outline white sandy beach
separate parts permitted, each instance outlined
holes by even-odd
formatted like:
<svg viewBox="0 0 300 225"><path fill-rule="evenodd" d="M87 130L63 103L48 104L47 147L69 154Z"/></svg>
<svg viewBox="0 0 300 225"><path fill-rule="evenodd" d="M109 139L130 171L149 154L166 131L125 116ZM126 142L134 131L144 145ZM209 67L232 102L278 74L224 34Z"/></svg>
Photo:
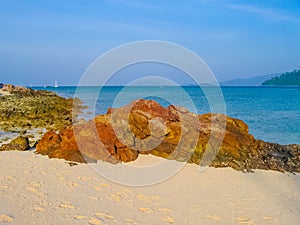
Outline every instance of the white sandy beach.
<svg viewBox="0 0 300 225"><path fill-rule="evenodd" d="M187 165L176 175L162 183L146 187L131 187L115 184L103 178L94 171L89 165L83 164L71 167L64 160L52 159L29 152L12 152L0 152L0 224L33 225L37 224L50 225L61 225L108 224L177 224L183 225L194 224L299 224L300 218L300 175L285 174L271 171L257 171L251 174L247 174L235 171L230 168L220 169L210 168L203 172L199 172L196 165ZM137 163L142 164L147 161L152 160L154 156L145 156L141 155Z"/></svg>

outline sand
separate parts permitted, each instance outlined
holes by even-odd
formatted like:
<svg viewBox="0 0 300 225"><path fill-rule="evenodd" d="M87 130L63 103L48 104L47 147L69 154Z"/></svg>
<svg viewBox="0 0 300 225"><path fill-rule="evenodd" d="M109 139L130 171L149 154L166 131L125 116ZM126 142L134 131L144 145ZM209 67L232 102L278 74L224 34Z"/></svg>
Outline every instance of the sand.
<svg viewBox="0 0 300 225"><path fill-rule="evenodd" d="M3 91L1 88L0 91L0 97L2 95L6 96L7 95L12 95L7 91Z"/></svg>
<svg viewBox="0 0 300 225"><path fill-rule="evenodd" d="M250 174L235 171L230 168L210 168L200 173L196 165L187 165L175 175L163 182L145 187L130 187L117 184L103 178L88 165L83 164L72 167L63 160L57 159L49 159L45 156L37 155L32 152L12 152L0 152L0 224L32 225L37 224L49 225L119 224L178 224L182 225L193 224L299 224L300 218L300 175L295 175L269 171L256 171ZM140 156L135 165L141 165L157 160L152 156Z"/></svg>

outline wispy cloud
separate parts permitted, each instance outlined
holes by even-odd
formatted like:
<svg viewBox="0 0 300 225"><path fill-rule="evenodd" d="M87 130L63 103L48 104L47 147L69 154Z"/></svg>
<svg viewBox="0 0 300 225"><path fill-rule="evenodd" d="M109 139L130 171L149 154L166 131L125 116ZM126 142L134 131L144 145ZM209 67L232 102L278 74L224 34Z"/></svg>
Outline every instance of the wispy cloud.
<svg viewBox="0 0 300 225"><path fill-rule="evenodd" d="M229 4L226 6L230 9L238 10L239 11L243 11L259 15L266 18L270 19L274 21L289 21L293 22L300 23L300 19L294 16L290 15L286 12L277 9L271 8L265 8L257 6L252 5L240 4Z"/></svg>

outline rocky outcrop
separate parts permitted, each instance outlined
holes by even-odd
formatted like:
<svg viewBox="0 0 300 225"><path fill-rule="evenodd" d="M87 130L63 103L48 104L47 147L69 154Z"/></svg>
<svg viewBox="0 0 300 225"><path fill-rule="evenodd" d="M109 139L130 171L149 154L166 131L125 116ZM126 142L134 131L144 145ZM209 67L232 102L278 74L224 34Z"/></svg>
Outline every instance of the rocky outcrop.
<svg viewBox="0 0 300 225"><path fill-rule="evenodd" d="M19 97L37 96L42 96L46 95L48 96L50 95L55 96L55 93L43 90L33 90L33 89L21 86L15 86L11 84L2 84L2 88L0 85L1 91L6 92L9 94L18 96Z"/></svg>
<svg viewBox="0 0 300 225"><path fill-rule="evenodd" d="M10 143L2 145L0 148L0 151L4 151L17 150L21 151L30 150L29 141L28 137L20 136L11 141Z"/></svg>
<svg viewBox="0 0 300 225"><path fill-rule="evenodd" d="M51 131L46 133L39 142L35 151L43 155L47 155L51 158L61 158L69 161L82 162L94 162L97 160L103 160L111 163L126 162L134 160L138 157L138 152L126 146L120 142L114 133L114 130L109 122L108 115L104 115L96 118L96 125L93 120L87 123L68 127L63 129L58 133Z"/></svg>
<svg viewBox="0 0 300 225"><path fill-rule="evenodd" d="M63 128L72 124L72 110L77 109L77 113L79 114L82 107L79 99L66 99L57 95L52 92L40 90L33 90L28 88L4 84L2 87L1 91L10 94L6 95L0 96L0 129L6 131L13 131L26 130L36 128L45 128L51 130L58 130Z"/></svg>
<svg viewBox="0 0 300 225"><path fill-rule="evenodd" d="M46 133L37 146L37 152L44 155L79 162L89 162L97 160L101 160L113 163L124 162L135 160L139 154L149 154L180 161L186 161L200 165L208 165L216 167L231 167L237 170L248 171L255 169L270 169L279 171L300 172L300 145L285 146L256 140L248 131L248 127L243 121L218 114L212 114L196 115L181 107L170 106L166 108L151 100L137 100L127 106L116 109L111 109L104 115L99 115L95 119L84 124L76 125L62 129L59 133L51 132Z"/></svg>

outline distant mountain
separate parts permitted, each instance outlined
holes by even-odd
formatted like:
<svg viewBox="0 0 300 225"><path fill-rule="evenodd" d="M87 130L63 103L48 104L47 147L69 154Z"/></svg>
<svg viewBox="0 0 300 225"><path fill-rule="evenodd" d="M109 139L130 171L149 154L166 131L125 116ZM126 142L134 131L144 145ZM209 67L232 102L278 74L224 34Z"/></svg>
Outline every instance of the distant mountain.
<svg viewBox="0 0 300 225"><path fill-rule="evenodd" d="M260 76L258 76L250 78L240 79L242 78L234 79L226 81L220 83L221 86L258 86L262 85L262 83L266 80L276 76L280 75L279 73L277 74L272 74Z"/></svg>
<svg viewBox="0 0 300 225"><path fill-rule="evenodd" d="M276 76L268 80L264 81L262 85L282 86L300 86L300 70L295 70L292 72L288 72L284 73L279 76Z"/></svg>

